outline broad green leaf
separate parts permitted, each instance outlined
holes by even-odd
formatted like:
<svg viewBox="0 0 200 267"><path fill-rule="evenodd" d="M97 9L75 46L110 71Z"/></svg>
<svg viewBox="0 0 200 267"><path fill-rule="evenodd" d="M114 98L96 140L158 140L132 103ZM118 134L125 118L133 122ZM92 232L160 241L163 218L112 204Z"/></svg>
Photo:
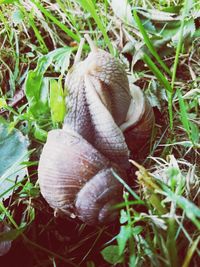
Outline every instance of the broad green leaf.
<svg viewBox="0 0 200 267"><path fill-rule="evenodd" d="M27 168L20 164L23 162L28 160L28 140L24 137L20 131L14 128L12 131L9 131L9 124L0 117L0 156L1 154L0 161L0 200L8 198L12 193L13 190L17 188L18 184L27 174Z"/></svg>
<svg viewBox="0 0 200 267"><path fill-rule="evenodd" d="M48 78L43 78L43 76L34 71L29 71L25 84L25 92L29 105L29 109L33 116L36 117L44 116L49 113L48 98L48 82L49 82Z"/></svg>
<svg viewBox="0 0 200 267"><path fill-rule="evenodd" d="M105 248L101 251L102 257L103 255L104 260L111 264L123 263L121 262L123 262L123 258L120 254L119 256L119 249L117 245L113 245L109 246Z"/></svg>
<svg viewBox="0 0 200 267"><path fill-rule="evenodd" d="M48 102L49 94L49 78L43 76L50 65L54 64L55 71L60 71L62 76L68 69L69 65L69 61L72 49L68 47L62 47L64 48L59 48L51 52L46 55L41 57L38 62L36 69L29 71L25 83L25 92L29 105L29 109L33 116L36 117L44 116L48 116L50 111Z"/></svg>
<svg viewBox="0 0 200 267"><path fill-rule="evenodd" d="M36 69L39 73L43 75L46 71L49 66L53 63L54 63L55 67L55 71L59 72L60 71L62 76L67 70L68 70L70 57L72 52L72 48L66 46L66 47L56 49L43 56L39 59L38 64Z"/></svg>
<svg viewBox="0 0 200 267"><path fill-rule="evenodd" d="M65 116L66 110L65 98L64 95L61 82L59 79L58 83L55 79L51 79L53 80L50 80L50 102L51 114L53 123L56 123L63 122Z"/></svg>
<svg viewBox="0 0 200 267"><path fill-rule="evenodd" d="M40 96L40 90L42 83L42 75L36 73L36 72L32 70L30 71L29 72L25 82L25 93L30 107L34 105L34 102L38 100Z"/></svg>
<svg viewBox="0 0 200 267"><path fill-rule="evenodd" d="M55 70L56 72L60 71L62 76L64 74L68 69L70 61L70 57L72 52L72 49L68 47L64 47L64 48L57 49L57 51L53 53L53 62L55 62Z"/></svg>

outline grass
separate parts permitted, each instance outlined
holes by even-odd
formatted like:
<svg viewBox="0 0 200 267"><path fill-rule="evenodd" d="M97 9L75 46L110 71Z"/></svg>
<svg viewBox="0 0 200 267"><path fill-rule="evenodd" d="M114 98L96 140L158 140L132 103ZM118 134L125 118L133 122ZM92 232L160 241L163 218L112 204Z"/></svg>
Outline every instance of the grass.
<svg viewBox="0 0 200 267"><path fill-rule="evenodd" d="M11 231L0 233L0 242L12 242L11 250L0 258L2 266L11 266L12 258L20 266L95 266L147 266L198 267L200 258L199 243L200 220L199 199L199 180L200 168L199 142L200 52L200 36L199 31L200 19L198 11L200 7L198 1L179 0L173 1L120 1L125 7L116 12L113 6L117 2L108 0L93 1L57 0L53 2L29 0L25 2L9 1L3 0L0 6L0 82L0 110L1 116L0 151L6 155L7 151L1 150L8 133L17 139L12 139L13 144L20 143L20 135L26 136L29 143L29 149L25 145L21 153L29 153L29 160L12 163L18 167L0 165L1 177L12 180L12 185L0 190L0 229L6 224ZM66 113L64 83L69 67L73 65L77 49L82 36L88 32L96 44L120 59L124 64L131 82L132 81L143 89L154 109L156 121L152 143L148 156L138 162L141 155L133 155L132 168L129 174L130 184L125 183L123 179L114 173L115 178L124 185L124 201L113 208L120 208L120 219L109 226L99 227L90 227L69 218L55 218L52 211L40 195L37 177L37 167L40 154L49 130L62 127L63 120ZM88 46L84 44L82 58L88 54ZM127 16L124 12L129 13L129 21L123 19ZM10 198L2 199L8 193Z"/></svg>

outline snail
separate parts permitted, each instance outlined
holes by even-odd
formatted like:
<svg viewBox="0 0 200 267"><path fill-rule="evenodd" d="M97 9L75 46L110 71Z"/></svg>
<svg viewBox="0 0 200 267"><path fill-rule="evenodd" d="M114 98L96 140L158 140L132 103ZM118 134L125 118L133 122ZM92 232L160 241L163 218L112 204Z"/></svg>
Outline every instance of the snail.
<svg viewBox="0 0 200 267"><path fill-rule="evenodd" d="M108 53L96 47L88 35L85 36L90 46L91 51L85 60L81 61L80 56L84 41L81 41L75 60L74 64L67 74L66 83L68 94L66 99L68 110L62 129L51 130L48 134L47 140L40 157L38 169L38 178L42 195L57 214L62 213L66 214L72 218L77 217L84 222L91 225L108 223L116 218L117 212L112 206L122 201L123 185L116 179L115 174L126 180L126 171L130 165L128 161L130 154L130 150L137 149L134 139L138 142L140 147L142 142L146 142L150 137L154 121L154 115L151 107L140 89L136 87L130 88L126 73L122 64Z"/></svg>

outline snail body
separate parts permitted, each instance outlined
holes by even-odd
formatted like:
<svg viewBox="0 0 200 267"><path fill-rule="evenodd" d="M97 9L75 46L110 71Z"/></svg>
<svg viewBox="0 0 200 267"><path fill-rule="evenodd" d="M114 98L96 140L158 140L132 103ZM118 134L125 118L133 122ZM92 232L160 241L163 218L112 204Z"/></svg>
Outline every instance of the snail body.
<svg viewBox="0 0 200 267"><path fill-rule="evenodd" d="M131 100L131 96L129 88L128 78L122 65L108 53L91 45L93 49L85 60L76 64L68 74L66 81L68 92L68 102L69 112L65 120L64 129L66 125L71 127L89 142L99 151L112 160L116 161L117 163L127 165L129 153L123 134L119 127L120 124L125 120Z"/></svg>
<svg viewBox="0 0 200 267"><path fill-rule="evenodd" d="M50 131L39 162L38 172L39 182L42 194L52 208L60 212L65 213L72 217L77 217L84 222L88 224L106 223L112 221L116 216L117 212L111 208L122 200L123 185L115 178L115 173L126 181L126 170L129 166L130 149L136 149L133 138L140 140L141 133L143 133L143 141L148 139L153 125L154 118L152 110L140 89L130 89L127 76L122 65L108 53L95 47L89 37L86 37L92 50L88 56L83 62L76 59L76 63L68 73L66 80L66 84L68 91L68 95L66 100L69 111L65 119L63 129L59 129Z"/></svg>
<svg viewBox="0 0 200 267"><path fill-rule="evenodd" d="M136 152L137 151L141 151L143 150L145 145L149 144L152 131L155 121L153 110L148 100L144 95L140 88L136 86L135 86L131 88L130 87L132 98L131 104L130 104L126 119L123 124L120 125L120 129L121 129L124 135L125 139L125 141L130 151ZM137 112L134 111L137 110Z"/></svg>

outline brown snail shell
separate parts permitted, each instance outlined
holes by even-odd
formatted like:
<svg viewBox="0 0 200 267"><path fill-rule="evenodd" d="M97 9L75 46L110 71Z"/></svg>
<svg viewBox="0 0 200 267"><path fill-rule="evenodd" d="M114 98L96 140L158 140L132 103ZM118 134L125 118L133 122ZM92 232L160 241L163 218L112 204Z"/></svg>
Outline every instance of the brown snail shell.
<svg viewBox="0 0 200 267"><path fill-rule="evenodd" d="M113 174L112 169L119 175L125 177L125 175L121 169L115 164L111 162L100 153L77 133L70 129L66 130L59 129L50 131L40 159L38 168L40 189L43 196L46 199L50 206L60 212L71 214L71 218L76 216L88 224L103 223L110 221L115 214L109 210L113 204L120 202L122 195L123 186L116 180Z"/></svg>
<svg viewBox="0 0 200 267"><path fill-rule="evenodd" d="M127 77L122 65L108 53L95 47L87 36L87 38L92 50L88 57L83 61L76 60L76 63L69 72L67 76L66 83L68 91L67 102L68 113L64 121L63 129L50 131L47 140L40 158L38 170L39 182L42 194L47 201L56 211L65 213L73 217L77 217L88 224L105 223L114 219L117 213L111 209L113 205L119 203L122 199L123 185L114 177L113 170L122 178L126 179L125 171L128 166L129 150L136 149L138 144L146 142L149 137L154 120L152 109L139 88L130 90Z"/></svg>

